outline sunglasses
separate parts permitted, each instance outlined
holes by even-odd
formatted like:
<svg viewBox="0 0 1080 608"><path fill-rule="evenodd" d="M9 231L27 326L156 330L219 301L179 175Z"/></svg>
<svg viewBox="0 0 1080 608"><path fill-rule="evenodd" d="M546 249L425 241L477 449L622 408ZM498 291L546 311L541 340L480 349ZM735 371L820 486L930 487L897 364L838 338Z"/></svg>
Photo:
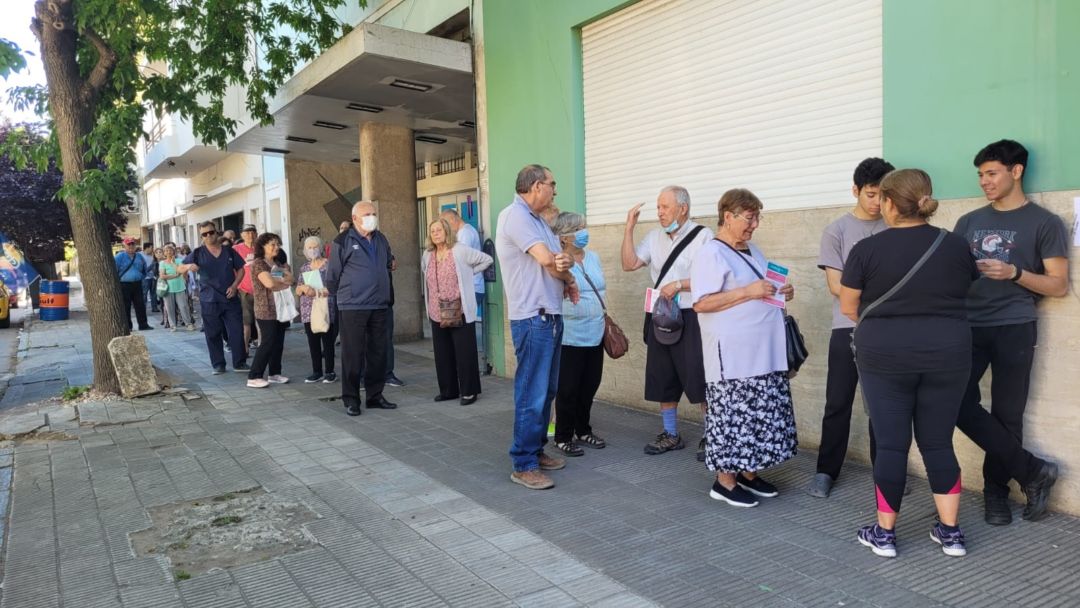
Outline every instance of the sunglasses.
<svg viewBox="0 0 1080 608"><path fill-rule="evenodd" d="M206 232L200 233L200 236L204 238L206 237L213 236L217 234L217 230L211 230Z"/></svg>

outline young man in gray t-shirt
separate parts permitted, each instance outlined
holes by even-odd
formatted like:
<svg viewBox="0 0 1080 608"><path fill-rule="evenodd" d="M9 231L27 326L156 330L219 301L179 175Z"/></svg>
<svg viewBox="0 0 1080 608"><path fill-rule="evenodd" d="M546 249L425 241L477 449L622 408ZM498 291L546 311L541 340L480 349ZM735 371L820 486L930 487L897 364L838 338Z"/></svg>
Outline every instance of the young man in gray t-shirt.
<svg viewBox="0 0 1080 608"><path fill-rule="evenodd" d="M1022 518L1036 521L1046 514L1050 490L1057 479L1057 466L1031 454L1022 447L1023 422L1037 337L1037 303L1043 296L1060 297L1068 293L1067 231L1061 218L1026 198L1021 182L1028 163L1028 151L1016 141L1002 140L984 147L975 157L980 186L990 203L959 218L953 231L966 239L983 277L974 282L968 295L968 316L972 329L972 366L967 391L963 399L956 426L986 452L983 469L985 520L992 525L1006 525L1013 520L1007 500L1009 478L1018 480L1028 499ZM992 372L990 412L982 408L979 382L988 367Z"/></svg>
<svg viewBox="0 0 1080 608"><path fill-rule="evenodd" d="M858 381L858 374L850 344L854 322L839 313L840 278L848 255L858 241L887 229L880 211L880 180L895 167L880 158L867 158L858 165L854 173L852 191L857 200L853 209L827 226L822 236L818 266L825 271L828 288L833 297L832 316L832 331L829 343L826 400L822 422L822 432L816 473L806 490L810 495L823 498L828 496L839 474L846 455L853 402ZM871 452L873 452L873 434L871 429Z"/></svg>

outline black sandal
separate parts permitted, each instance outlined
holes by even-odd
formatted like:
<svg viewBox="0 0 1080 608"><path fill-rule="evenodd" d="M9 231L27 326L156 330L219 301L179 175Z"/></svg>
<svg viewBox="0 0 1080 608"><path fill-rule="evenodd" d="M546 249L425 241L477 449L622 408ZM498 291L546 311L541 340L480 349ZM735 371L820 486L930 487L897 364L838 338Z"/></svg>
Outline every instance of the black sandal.
<svg viewBox="0 0 1080 608"><path fill-rule="evenodd" d="M599 449L606 447L606 442L602 439L591 433L586 435L577 437L578 440L584 445L592 448Z"/></svg>
<svg viewBox="0 0 1080 608"><path fill-rule="evenodd" d="M566 442L556 442L555 444L556 448L563 452L567 456L572 457L576 457L584 455L584 450L572 441Z"/></svg>

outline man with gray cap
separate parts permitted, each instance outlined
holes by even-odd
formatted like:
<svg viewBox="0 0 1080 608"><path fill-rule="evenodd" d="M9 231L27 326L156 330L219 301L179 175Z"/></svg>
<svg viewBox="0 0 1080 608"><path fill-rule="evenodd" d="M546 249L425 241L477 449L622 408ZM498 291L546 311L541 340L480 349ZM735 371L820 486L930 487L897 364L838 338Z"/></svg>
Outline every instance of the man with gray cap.
<svg viewBox="0 0 1080 608"><path fill-rule="evenodd" d="M352 208L352 227L338 235L332 242L325 287L337 298L341 339L342 399L349 416L362 415L359 393L362 369L367 408L393 409L397 407L383 396L386 375L387 353L387 323L391 303L390 272L393 255L387 239L378 229L377 210L371 201L359 201Z"/></svg>
<svg viewBox="0 0 1080 608"><path fill-rule="evenodd" d="M705 393L705 379L699 324L692 303L690 273L691 263L698 249L712 238L712 232L690 220L690 195L682 186L669 186L662 189L657 199L657 212L661 227L653 230L635 247L633 233L644 203L640 203L629 209L621 250L622 269L629 272L648 266L654 288L662 297L655 319L647 316L644 330L647 352L644 400L660 402L664 430L643 448L646 454L653 455L686 447L677 429L677 405L684 392L689 402L700 404L704 413ZM697 460L705 460L704 436L698 445Z"/></svg>

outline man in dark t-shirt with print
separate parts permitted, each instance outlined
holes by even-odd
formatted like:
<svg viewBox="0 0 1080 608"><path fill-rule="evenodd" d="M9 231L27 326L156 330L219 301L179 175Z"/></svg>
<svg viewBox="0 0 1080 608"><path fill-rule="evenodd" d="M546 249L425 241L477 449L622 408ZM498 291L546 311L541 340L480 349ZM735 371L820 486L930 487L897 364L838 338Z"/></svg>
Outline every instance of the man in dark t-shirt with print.
<svg viewBox="0 0 1080 608"><path fill-rule="evenodd" d="M179 268L180 274L193 270L198 271L200 288L199 299L205 337L214 374L225 373L226 367L223 346L226 333L232 357L234 371L245 372L250 369L246 363L241 304L238 295L238 286L244 275L245 260L230 247L221 245L221 236L213 222L203 222L198 225L199 234L203 244L186 256Z"/></svg>
<svg viewBox="0 0 1080 608"><path fill-rule="evenodd" d="M1026 198L1021 182L1028 162L1028 152L1019 142L1002 139L983 148L975 157L980 185L990 204L961 216L953 231L966 239L982 275L970 288L967 304L969 321L972 328L972 369L956 426L986 452L983 469L986 523L1004 526L1013 520L1007 499L1009 478L1017 479L1028 499L1022 517L1033 521L1045 516L1050 490L1057 478L1057 465L1034 456L1022 448L1022 431L1037 335L1037 303L1043 296L1060 297L1068 292L1067 232L1061 218ZM979 382L988 367L992 370L990 413L982 408Z"/></svg>

